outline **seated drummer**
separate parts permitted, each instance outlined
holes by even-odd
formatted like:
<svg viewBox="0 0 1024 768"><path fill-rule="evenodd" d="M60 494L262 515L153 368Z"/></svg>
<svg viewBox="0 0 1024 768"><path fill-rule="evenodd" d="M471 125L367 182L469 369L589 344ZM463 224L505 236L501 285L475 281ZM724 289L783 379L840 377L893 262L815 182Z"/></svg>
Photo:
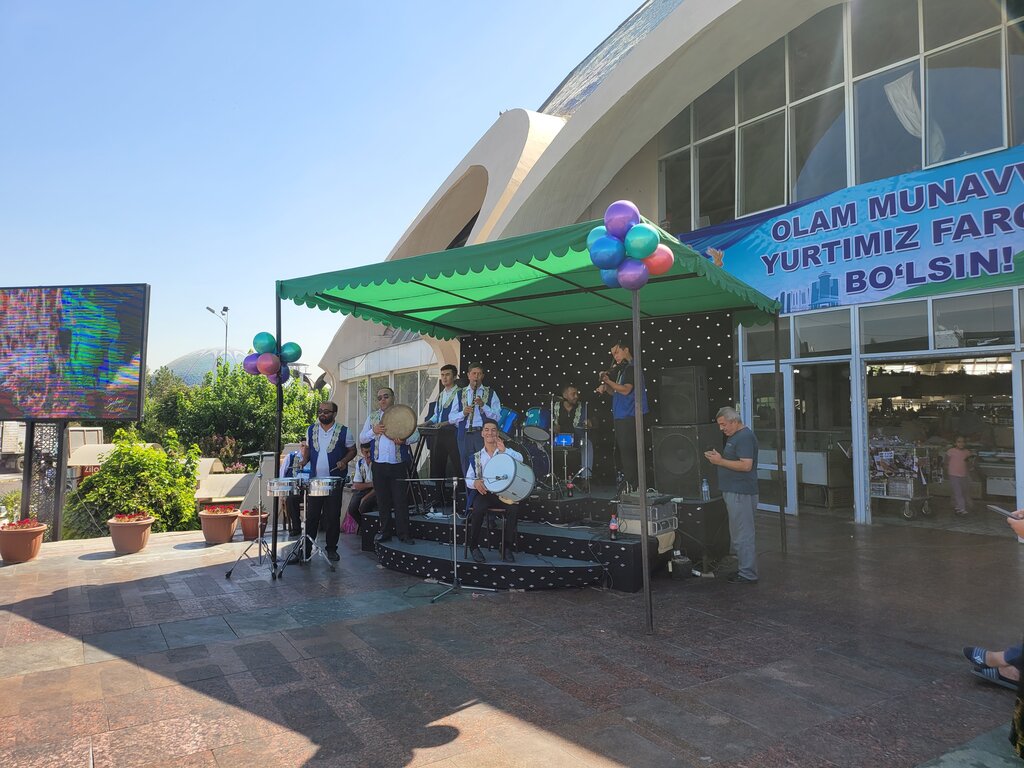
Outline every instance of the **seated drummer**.
<svg viewBox="0 0 1024 768"><path fill-rule="evenodd" d="M361 457L357 460L352 481L352 494L347 511L348 516L352 518L358 526L362 526L363 516L376 508L376 495L373 488L372 471L371 466L373 443L367 442L360 445Z"/></svg>
<svg viewBox="0 0 1024 768"><path fill-rule="evenodd" d="M466 475L466 484L469 491L470 516L468 542L472 558L479 563L485 562L485 558L479 547L483 517L489 509L502 509L505 516L504 536L505 548L501 555L502 562L515 562L511 549L516 535L516 521L518 513L518 504L508 504L486 489L482 477L487 463L497 453L506 453L518 462L523 462L523 456L515 450L507 449L500 438L497 422L490 418L484 418L481 432L483 439L483 448L471 456Z"/></svg>
<svg viewBox="0 0 1024 768"><path fill-rule="evenodd" d="M341 512L343 488L342 480L347 474L347 466L356 453L354 438L349 433L347 427L336 422L338 407L335 402L327 401L318 405L318 422L308 426L305 442L300 446L300 466L310 465L310 478L336 477L339 481L329 496L308 496L306 503L306 533L312 541L316 539L322 515L325 521L325 550L327 558L331 561L339 561L338 544L340 538ZM311 545L308 541L304 543L306 560L311 556Z"/></svg>
<svg viewBox="0 0 1024 768"><path fill-rule="evenodd" d="M557 414L557 426L556 433L573 435L573 446L580 448L580 459L579 478L584 481L583 486L586 491L591 476L593 461L593 448L590 442L588 434L591 424L587 416L587 405L580 402L579 388L569 383L562 389L562 399Z"/></svg>

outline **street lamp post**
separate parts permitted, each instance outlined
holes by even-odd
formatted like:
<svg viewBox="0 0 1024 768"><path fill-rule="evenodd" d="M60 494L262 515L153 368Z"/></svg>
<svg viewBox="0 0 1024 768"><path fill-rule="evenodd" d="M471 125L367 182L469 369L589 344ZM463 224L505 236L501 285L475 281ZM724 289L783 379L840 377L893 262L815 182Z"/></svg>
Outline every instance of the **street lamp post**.
<svg viewBox="0 0 1024 768"><path fill-rule="evenodd" d="M219 313L211 307L207 305L206 309L212 314L222 320L225 326L224 355L223 361L227 363L228 355L228 318L229 308L224 305Z"/></svg>

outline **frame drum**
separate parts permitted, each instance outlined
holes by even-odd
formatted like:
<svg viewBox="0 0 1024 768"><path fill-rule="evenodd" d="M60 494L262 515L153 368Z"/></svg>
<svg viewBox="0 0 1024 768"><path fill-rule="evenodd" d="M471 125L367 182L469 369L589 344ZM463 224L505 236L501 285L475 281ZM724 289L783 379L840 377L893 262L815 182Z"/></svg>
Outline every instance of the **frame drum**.
<svg viewBox="0 0 1024 768"><path fill-rule="evenodd" d="M524 463L517 462L512 456L504 453L493 455L488 461L482 472L484 485L489 491L496 494L501 501L510 504L515 503L527 497L534 490L535 478L533 470Z"/></svg>
<svg viewBox="0 0 1024 768"><path fill-rule="evenodd" d="M396 404L387 409L384 413L381 422L385 429L384 433L390 440L405 440L415 432L417 423L417 415L410 406Z"/></svg>
<svg viewBox="0 0 1024 768"><path fill-rule="evenodd" d="M308 488L308 495L318 497L330 496L334 490L340 487L341 483L341 478L335 477L318 477L309 479Z"/></svg>

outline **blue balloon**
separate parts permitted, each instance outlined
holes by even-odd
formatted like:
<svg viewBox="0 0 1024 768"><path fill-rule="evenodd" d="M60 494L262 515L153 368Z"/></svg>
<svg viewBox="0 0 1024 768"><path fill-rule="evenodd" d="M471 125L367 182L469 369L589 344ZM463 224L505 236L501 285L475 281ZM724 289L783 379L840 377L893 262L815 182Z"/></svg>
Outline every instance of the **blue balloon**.
<svg viewBox="0 0 1024 768"><path fill-rule="evenodd" d="M627 232L624 243L626 253L630 258L639 260L644 259L652 254L660 242L660 238L656 229L647 223L641 223L634 226Z"/></svg>
<svg viewBox="0 0 1024 768"><path fill-rule="evenodd" d="M592 247L595 241L601 237L604 237L607 233L606 226L600 225L593 228L588 235L587 240L587 246L589 250Z"/></svg>
<svg viewBox="0 0 1024 768"><path fill-rule="evenodd" d="M603 283L610 288L620 288L621 286L619 282L617 269L600 269L600 276Z"/></svg>
<svg viewBox="0 0 1024 768"><path fill-rule="evenodd" d="M602 236L596 240L590 248L591 261L600 269L615 269L625 258L625 251L624 244L616 238L608 236Z"/></svg>

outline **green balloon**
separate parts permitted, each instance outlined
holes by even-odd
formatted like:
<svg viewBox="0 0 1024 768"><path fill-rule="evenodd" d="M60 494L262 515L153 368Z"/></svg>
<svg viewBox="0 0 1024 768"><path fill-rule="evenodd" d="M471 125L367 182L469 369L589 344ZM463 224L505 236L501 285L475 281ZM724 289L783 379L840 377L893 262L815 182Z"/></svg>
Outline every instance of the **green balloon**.
<svg viewBox="0 0 1024 768"><path fill-rule="evenodd" d="M255 351L261 353L276 352L276 341L273 335L268 332L259 332L253 339L253 347Z"/></svg>
<svg viewBox="0 0 1024 768"><path fill-rule="evenodd" d="M287 342L282 345L280 354L281 360L285 363L291 363L297 361L301 356L302 352L301 348L297 343L291 342Z"/></svg>

